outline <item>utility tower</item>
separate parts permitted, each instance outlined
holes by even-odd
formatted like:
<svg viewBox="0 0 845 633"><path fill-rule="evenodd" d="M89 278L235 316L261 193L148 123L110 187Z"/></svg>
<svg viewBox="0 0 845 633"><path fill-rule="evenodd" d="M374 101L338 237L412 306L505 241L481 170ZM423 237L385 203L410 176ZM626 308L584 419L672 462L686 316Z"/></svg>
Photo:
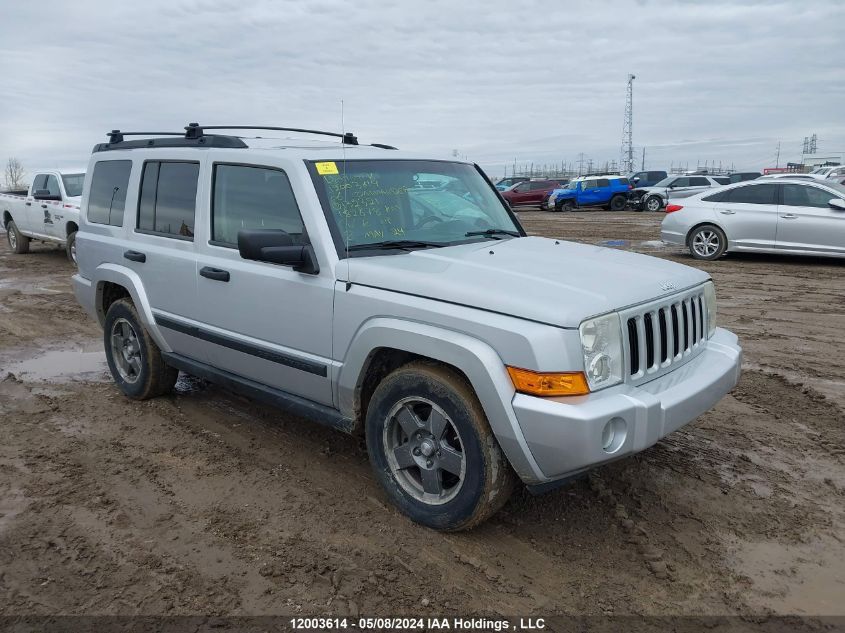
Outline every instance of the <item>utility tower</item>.
<svg viewBox="0 0 845 633"><path fill-rule="evenodd" d="M633 92L633 82L636 76L629 73L627 83L627 89L625 115L623 126L622 140L620 162L620 171L624 174L631 173L634 169L633 146L632 138L633 126L633 106L632 102Z"/></svg>
<svg viewBox="0 0 845 633"><path fill-rule="evenodd" d="M809 140L808 152L807 153L811 154L815 154L817 151L817 135L814 133Z"/></svg>

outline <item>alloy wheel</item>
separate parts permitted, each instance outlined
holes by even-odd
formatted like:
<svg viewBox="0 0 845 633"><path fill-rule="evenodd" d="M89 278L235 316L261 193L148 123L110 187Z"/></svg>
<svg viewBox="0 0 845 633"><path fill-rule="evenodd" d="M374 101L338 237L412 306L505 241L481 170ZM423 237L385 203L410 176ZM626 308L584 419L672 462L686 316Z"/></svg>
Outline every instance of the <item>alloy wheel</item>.
<svg viewBox="0 0 845 633"><path fill-rule="evenodd" d="M123 318L119 318L113 323L111 331L111 350L114 363L122 379L128 383L134 383L139 379L142 367L141 358L140 342L136 332L130 322Z"/></svg>
<svg viewBox="0 0 845 633"><path fill-rule="evenodd" d="M413 498L427 504L436 505L448 502L458 494L466 475L466 461L460 436L454 423L444 411L430 400L420 397L411 397L399 401L389 412L383 433L383 445L392 474L403 490Z"/></svg>
<svg viewBox="0 0 845 633"><path fill-rule="evenodd" d="M702 257L711 257L718 252L720 245L720 240L718 235L713 230L705 229L696 233L692 242L692 246L695 253Z"/></svg>

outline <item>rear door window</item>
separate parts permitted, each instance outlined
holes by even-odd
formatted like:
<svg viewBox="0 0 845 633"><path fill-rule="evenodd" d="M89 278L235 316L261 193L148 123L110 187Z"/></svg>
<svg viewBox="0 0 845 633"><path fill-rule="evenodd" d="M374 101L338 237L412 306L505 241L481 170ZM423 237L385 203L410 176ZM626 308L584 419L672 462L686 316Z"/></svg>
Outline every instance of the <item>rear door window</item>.
<svg viewBox="0 0 845 633"><path fill-rule="evenodd" d="M761 184L759 185L750 185L737 187L726 192L723 202L750 204L773 205L776 203L776 198L777 184Z"/></svg>
<svg viewBox="0 0 845 633"><path fill-rule="evenodd" d="M278 169L237 165L216 164L214 168L212 210L212 243L225 246L237 246L238 231L246 229L280 229L292 236L294 243L307 244L308 240L300 212L289 180L285 172ZM455 195L447 192L425 190L422 195Z"/></svg>
<svg viewBox="0 0 845 633"><path fill-rule="evenodd" d="M147 161L144 166L139 197L137 230L170 237L177 237L183 239L193 239L194 229L199 163L191 162L181 162Z"/></svg>
<svg viewBox="0 0 845 633"><path fill-rule="evenodd" d="M87 220L92 223L122 226L126 199L126 195L132 164L131 160L112 160L110 161L100 161L95 164L88 197Z"/></svg>
<svg viewBox="0 0 845 633"><path fill-rule="evenodd" d="M600 188L605 188L610 186L610 182L609 179L599 179L597 182L597 186Z"/></svg>
<svg viewBox="0 0 845 633"><path fill-rule="evenodd" d="M689 179L689 186L710 186L710 182L707 178L703 177L693 177Z"/></svg>

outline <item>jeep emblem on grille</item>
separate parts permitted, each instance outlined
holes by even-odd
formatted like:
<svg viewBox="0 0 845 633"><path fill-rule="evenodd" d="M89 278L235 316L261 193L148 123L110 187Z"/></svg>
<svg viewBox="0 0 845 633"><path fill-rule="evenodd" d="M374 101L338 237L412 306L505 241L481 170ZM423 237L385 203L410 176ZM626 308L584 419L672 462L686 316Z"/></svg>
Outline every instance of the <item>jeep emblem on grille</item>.
<svg viewBox="0 0 845 633"><path fill-rule="evenodd" d="M664 281L659 284L661 285L660 286L661 290L666 291L675 290L677 287L675 283L671 281Z"/></svg>

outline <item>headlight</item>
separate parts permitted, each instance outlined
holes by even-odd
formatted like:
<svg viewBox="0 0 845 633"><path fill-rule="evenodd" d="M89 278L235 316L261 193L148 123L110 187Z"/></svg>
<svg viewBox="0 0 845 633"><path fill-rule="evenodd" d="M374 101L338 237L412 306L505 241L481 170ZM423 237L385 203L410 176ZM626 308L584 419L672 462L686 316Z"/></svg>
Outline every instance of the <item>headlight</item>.
<svg viewBox="0 0 845 633"><path fill-rule="evenodd" d="M579 330L585 365L585 371L590 389L594 391L622 382L623 360L623 348L621 326L619 317L616 312L605 315L587 320L581 323Z"/></svg>
<svg viewBox="0 0 845 633"><path fill-rule="evenodd" d="M712 281L705 282L703 296L706 309L706 315L708 331L707 334L708 338L712 337L716 327L717 310L716 303L715 287Z"/></svg>

